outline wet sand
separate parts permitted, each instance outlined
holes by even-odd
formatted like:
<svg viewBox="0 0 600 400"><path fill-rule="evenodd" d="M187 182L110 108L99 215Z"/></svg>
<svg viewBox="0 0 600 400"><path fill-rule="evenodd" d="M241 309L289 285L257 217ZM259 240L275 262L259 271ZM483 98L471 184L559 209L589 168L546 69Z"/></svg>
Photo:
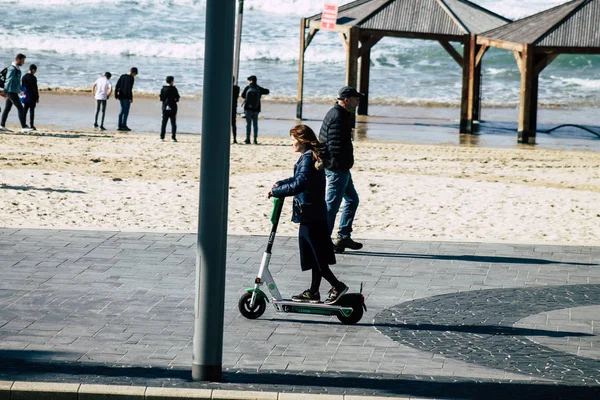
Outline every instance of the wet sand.
<svg viewBox="0 0 600 400"><path fill-rule="evenodd" d="M404 143L449 144L467 146L512 148L532 148L517 144L517 108L483 108L482 113L483 122L480 127L479 135L458 135L460 110L454 107L442 108L431 107L374 105L369 107L369 117L358 117L355 140L375 140ZM536 147L559 149L575 149L600 151L600 127L597 121L597 109L585 108L540 108L538 114L539 130ZM36 112L36 127L54 130L71 130L93 132L93 121L96 105L90 93L62 93L44 92ZM287 137L290 127L299 122L295 118L296 104L271 103L266 96L259 122L260 136ZM161 114L158 97L138 96L132 105L128 124L136 133L159 134ZM185 98L180 103L178 117L178 129L181 134L201 134L201 100ZM303 122L318 131L323 117L331 106L326 104L305 104ZM117 100L109 99L105 126L110 130L116 129L119 104ZM562 124L579 124L590 127L597 135L572 127L564 127L549 134L541 133ZM237 123L239 135L245 136L245 121L240 116ZM16 115L12 111L7 125L16 128Z"/></svg>

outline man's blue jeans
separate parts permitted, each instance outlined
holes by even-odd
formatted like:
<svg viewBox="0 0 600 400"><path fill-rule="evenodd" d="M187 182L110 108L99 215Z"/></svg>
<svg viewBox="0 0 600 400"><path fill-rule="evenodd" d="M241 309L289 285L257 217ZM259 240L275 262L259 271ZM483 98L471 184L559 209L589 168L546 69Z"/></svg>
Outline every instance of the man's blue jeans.
<svg viewBox="0 0 600 400"><path fill-rule="evenodd" d="M253 126L254 132L254 141L258 140L257 139L258 131L258 118L259 112L247 110L245 112L245 117L247 125L246 126L246 141L250 141L251 133L251 129Z"/></svg>
<svg viewBox="0 0 600 400"><path fill-rule="evenodd" d="M350 238L354 217L359 204L359 197L354 187L350 171L342 171L326 170L327 184L327 189L326 198L328 218L328 224L330 235L332 234L337 214L343 200L345 200L345 204L342 212L338 234L343 239Z"/></svg>
<svg viewBox="0 0 600 400"><path fill-rule="evenodd" d="M131 104L129 99L119 99L121 108L120 111L118 118L118 127L121 128L127 127L127 121L130 109Z"/></svg>

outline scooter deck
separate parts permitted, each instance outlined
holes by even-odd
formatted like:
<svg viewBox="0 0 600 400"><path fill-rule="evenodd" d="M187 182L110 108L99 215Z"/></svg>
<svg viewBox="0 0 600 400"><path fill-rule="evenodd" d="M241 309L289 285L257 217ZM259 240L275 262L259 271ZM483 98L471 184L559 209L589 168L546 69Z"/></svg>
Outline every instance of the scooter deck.
<svg viewBox="0 0 600 400"><path fill-rule="evenodd" d="M341 311L352 311L352 307L342 306L335 304L326 304L322 302L317 303L305 302L300 302L294 301L290 299L286 299L278 300L272 299L272 304L284 307L298 307L302 308L320 310L327 311L331 311L332 314Z"/></svg>

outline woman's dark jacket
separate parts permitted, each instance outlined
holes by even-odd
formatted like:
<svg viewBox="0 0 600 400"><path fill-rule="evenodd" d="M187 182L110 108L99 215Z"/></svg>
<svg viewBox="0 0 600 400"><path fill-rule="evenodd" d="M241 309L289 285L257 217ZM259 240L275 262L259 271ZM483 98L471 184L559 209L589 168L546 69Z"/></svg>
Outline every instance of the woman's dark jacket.
<svg viewBox="0 0 600 400"><path fill-rule="evenodd" d="M327 211L325 199L325 184L326 180L324 170L317 170L314 165L315 163L312 158L312 151L308 150L302 155L294 166L294 177L276 182L277 186L272 188L273 196L278 198L294 196L294 203L292 221L298 223L308 223L327 220Z"/></svg>

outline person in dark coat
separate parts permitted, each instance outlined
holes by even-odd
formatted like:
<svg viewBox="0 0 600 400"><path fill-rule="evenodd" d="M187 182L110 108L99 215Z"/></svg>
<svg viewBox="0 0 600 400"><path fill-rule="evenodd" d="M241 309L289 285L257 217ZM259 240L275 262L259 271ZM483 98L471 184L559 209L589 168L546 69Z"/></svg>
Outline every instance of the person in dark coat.
<svg viewBox="0 0 600 400"><path fill-rule="evenodd" d="M232 113L231 124L233 139L233 143L237 145L236 135L237 137L237 126L236 122L237 114L237 106L238 100L240 93L240 87L235 84L235 77L233 78L232 99Z"/></svg>
<svg viewBox="0 0 600 400"><path fill-rule="evenodd" d="M37 130L34 125L35 113L36 106L39 102L39 93L37 79L35 75L37 71L37 67L35 64L31 64L29 68L28 73L23 76L22 81L22 88L26 91L27 95L23 103L24 107L24 117L26 120L28 112L30 113L30 123L29 127L33 130Z"/></svg>
<svg viewBox="0 0 600 400"><path fill-rule="evenodd" d="M325 300L325 304L333 304L338 301L340 297L348 291L348 287L336 278L329 266L336 263L334 251L327 223L327 208L325 202L325 175L322 162L318 156L319 143L313 130L305 125L298 125L291 129L290 134L294 151L302 154L294 166L294 176L290 178L276 182L267 196L280 198L294 196L292 221L300 224L299 229L299 245L301 270L312 270L312 279L310 288L300 294L292 296L292 300L302 302L320 302L320 284L323 277L333 286L329 292L329 297Z"/></svg>
<svg viewBox="0 0 600 400"><path fill-rule="evenodd" d="M138 70L136 67L132 67L129 73L120 76L115 87L115 97L120 103L121 109L118 118L118 131L131 131L127 124L130 108L133 101L133 89L135 78L138 74Z"/></svg>
<svg viewBox="0 0 600 400"><path fill-rule="evenodd" d="M245 99L244 105L245 117L247 123L246 128L246 137L245 144L250 144L251 129L253 125L254 133L254 144L258 144L257 140L258 134L258 117L261 110L261 97L270 93L269 89L258 86L256 76L252 75L247 78L249 84L244 89L241 96Z"/></svg>
<svg viewBox="0 0 600 400"><path fill-rule="evenodd" d="M161 135L160 133L161 140L164 140L166 132L166 126L169 119L171 122L172 140L177 143L176 134L177 127L176 122L176 116L178 109L178 103L180 99L180 96L177 89L174 85L174 76L167 76L166 81L167 85L163 86L160 95L160 100L162 103L162 114Z"/></svg>
<svg viewBox="0 0 600 400"><path fill-rule="evenodd" d="M334 243L336 253L342 253L347 248L354 250L362 249L363 245L351 239L352 225L359 202L359 198L354 186L350 170L353 166L354 162L352 138L352 130L354 122L354 112L362 95L353 88L346 85L339 90L336 105L328 112L323 120L318 140L323 144L320 150L325 163L327 182L327 206L329 233L332 234L337 214L343 199L345 202L339 225L338 233Z"/></svg>

